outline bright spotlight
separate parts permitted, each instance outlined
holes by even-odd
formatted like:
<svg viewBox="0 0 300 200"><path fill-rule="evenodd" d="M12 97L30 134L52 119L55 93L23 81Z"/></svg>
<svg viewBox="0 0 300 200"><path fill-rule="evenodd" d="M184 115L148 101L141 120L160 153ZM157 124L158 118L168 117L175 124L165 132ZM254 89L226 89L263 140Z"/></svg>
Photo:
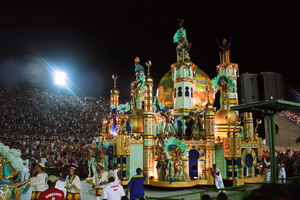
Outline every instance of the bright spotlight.
<svg viewBox="0 0 300 200"><path fill-rule="evenodd" d="M65 86L66 84L66 74L65 72L57 71L55 73L55 83L56 85Z"/></svg>

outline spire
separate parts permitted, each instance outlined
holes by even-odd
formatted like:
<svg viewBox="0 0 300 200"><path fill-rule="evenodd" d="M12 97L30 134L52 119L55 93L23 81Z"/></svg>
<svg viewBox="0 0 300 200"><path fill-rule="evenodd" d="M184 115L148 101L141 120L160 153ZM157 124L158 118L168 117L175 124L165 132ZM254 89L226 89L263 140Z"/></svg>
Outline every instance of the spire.
<svg viewBox="0 0 300 200"><path fill-rule="evenodd" d="M118 75L112 75L112 79L114 80L114 88L116 88L116 80L118 79Z"/></svg>
<svg viewBox="0 0 300 200"><path fill-rule="evenodd" d="M111 97L110 101L111 105L115 106L116 108L119 104L119 96L120 92L116 87L116 82L118 78L118 75L112 75L112 79L114 80L114 87L111 91Z"/></svg>
<svg viewBox="0 0 300 200"><path fill-rule="evenodd" d="M152 65L151 61L147 61L146 63L145 61L145 65L146 65L148 69L147 72L147 76L150 76L150 68Z"/></svg>

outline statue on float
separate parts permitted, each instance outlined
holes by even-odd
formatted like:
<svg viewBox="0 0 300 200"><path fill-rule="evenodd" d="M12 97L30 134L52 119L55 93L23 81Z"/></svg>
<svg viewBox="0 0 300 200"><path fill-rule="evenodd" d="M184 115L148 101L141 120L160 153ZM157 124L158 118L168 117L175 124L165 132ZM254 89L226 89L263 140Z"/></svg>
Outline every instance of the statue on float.
<svg viewBox="0 0 300 200"><path fill-rule="evenodd" d="M176 117L173 115L171 110L169 109L167 109L167 110L161 113L161 114L164 118L165 120L163 124L162 125L162 132L161 136L163 137L170 136L168 137L176 136L175 123Z"/></svg>
<svg viewBox="0 0 300 200"><path fill-rule="evenodd" d="M204 137L204 121L201 114L200 113L198 114L194 111L190 111L187 118L186 117L186 122L192 124L191 127L191 133L194 138Z"/></svg>
<svg viewBox="0 0 300 200"><path fill-rule="evenodd" d="M140 64L140 60L139 57L136 57L134 61L135 65L135 70L136 80L131 83L131 91L132 101L131 103L133 107L133 109L135 109L137 108L136 101L139 97L138 94L144 92L144 88L145 80L146 77L144 71L145 73L144 67Z"/></svg>
<svg viewBox="0 0 300 200"><path fill-rule="evenodd" d="M222 45L218 39L217 40L216 42L218 46L221 50L220 55L220 63L223 64L229 64L230 62L230 50L229 48L231 45L232 38L230 37L227 39L223 38Z"/></svg>
<svg viewBox="0 0 300 200"><path fill-rule="evenodd" d="M235 84L233 80L229 77L225 75L220 76L219 74L217 77L216 77L212 80L213 84L213 87L216 92L219 90L220 92L220 99L221 109L229 109L229 92L233 90L235 88Z"/></svg>
<svg viewBox="0 0 300 200"><path fill-rule="evenodd" d="M88 173L89 171L88 177L92 177L92 175L91 173L95 174L97 173L96 169L97 163L101 163L104 167L105 165L105 169L108 170L108 159L110 152L109 146L110 146L108 141L94 141L92 146L90 147L89 152L88 169Z"/></svg>
<svg viewBox="0 0 300 200"><path fill-rule="evenodd" d="M178 29L173 38L174 39L174 43L177 43L176 51L177 53L177 61L180 62L185 62L190 61L189 53L192 43L189 43L186 37L186 29L183 29L182 25L184 21L183 19L179 21L180 29Z"/></svg>
<svg viewBox="0 0 300 200"><path fill-rule="evenodd" d="M158 179L160 181L166 181L170 182L181 181L186 181L185 177L184 166L184 161L187 156L188 151L188 147L185 143L180 141L179 139L174 137L170 137L166 142L165 145L162 140L159 140L157 145L156 152L156 156L157 166L156 164Z"/></svg>

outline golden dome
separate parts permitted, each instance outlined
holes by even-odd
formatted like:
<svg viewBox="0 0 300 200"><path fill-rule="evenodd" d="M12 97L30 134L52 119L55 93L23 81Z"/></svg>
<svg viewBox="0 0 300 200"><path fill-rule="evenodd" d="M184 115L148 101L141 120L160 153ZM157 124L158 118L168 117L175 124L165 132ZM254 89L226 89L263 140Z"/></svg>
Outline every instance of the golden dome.
<svg viewBox="0 0 300 200"><path fill-rule="evenodd" d="M213 110L214 107L213 106L209 101L205 106L205 109L208 110Z"/></svg>
<svg viewBox="0 0 300 200"><path fill-rule="evenodd" d="M203 110L208 102L208 97L213 105L214 99L214 94L212 86L212 82L208 75L207 74L192 63L188 64L193 64L195 68L197 76L194 77L193 83L195 84L195 88L193 92L193 102L194 108L198 108L199 110ZM158 86L158 100L159 104L162 104L167 107L173 107L174 101L173 97L174 91L174 86L172 78L172 74L171 70L165 74L161 80ZM207 89L207 87L209 90L209 95Z"/></svg>
<svg viewBox="0 0 300 200"><path fill-rule="evenodd" d="M116 95L120 94L120 92L117 88L113 88L111 91L111 94L118 94Z"/></svg>
<svg viewBox="0 0 300 200"><path fill-rule="evenodd" d="M153 85L153 78L151 76L147 76L145 80L145 83L152 83Z"/></svg>
<svg viewBox="0 0 300 200"><path fill-rule="evenodd" d="M235 125L237 120L238 120L238 116L236 112L233 110L227 110L222 109L218 110L215 114L215 124L218 125L228 125L228 119L230 119L230 125Z"/></svg>

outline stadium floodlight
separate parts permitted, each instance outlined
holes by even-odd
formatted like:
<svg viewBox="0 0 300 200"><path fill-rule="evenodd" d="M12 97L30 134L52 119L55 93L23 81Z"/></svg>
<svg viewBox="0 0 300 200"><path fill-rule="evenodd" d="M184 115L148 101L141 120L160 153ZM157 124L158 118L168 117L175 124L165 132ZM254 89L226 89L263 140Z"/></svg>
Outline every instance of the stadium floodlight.
<svg viewBox="0 0 300 200"><path fill-rule="evenodd" d="M66 73L61 71L56 71L55 74L55 80L54 80L56 85L63 86L67 85L66 84Z"/></svg>

